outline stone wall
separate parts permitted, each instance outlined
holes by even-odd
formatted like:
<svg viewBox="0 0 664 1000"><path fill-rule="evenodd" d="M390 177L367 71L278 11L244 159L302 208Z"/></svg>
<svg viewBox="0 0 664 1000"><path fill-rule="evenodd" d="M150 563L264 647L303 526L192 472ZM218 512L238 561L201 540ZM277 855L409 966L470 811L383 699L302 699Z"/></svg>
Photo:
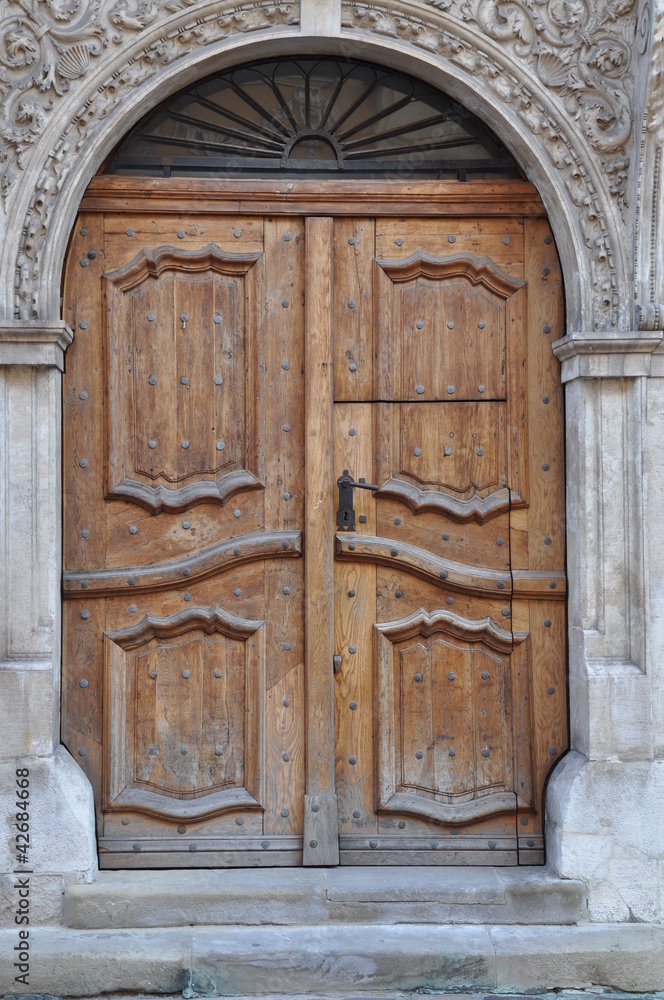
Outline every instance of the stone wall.
<svg viewBox="0 0 664 1000"><path fill-rule="evenodd" d="M78 766L58 744L60 645L60 375L71 333L60 321L60 283L67 241L84 188L112 147L149 107L212 69L269 54L315 51L370 58L437 84L491 123L542 193L561 257L566 291L567 335L556 346L566 386L571 751L548 783L548 861L559 874L587 882L590 920L664 922L664 543L662 539L664 404L664 268L662 264L662 145L664 133L664 2L565 0L356 0L305 0L280 4L267 0L36 0L32 7L12 0L0 25L0 91L5 99L0 124L0 422L0 649L2 789L8 789L16 766L29 766L33 780L34 855L44 922L60 920L60 891L64 880L91 880L96 868L91 790ZM0 847L0 876L14 870L7 828ZM9 824L11 800L4 799L0 823Z"/></svg>

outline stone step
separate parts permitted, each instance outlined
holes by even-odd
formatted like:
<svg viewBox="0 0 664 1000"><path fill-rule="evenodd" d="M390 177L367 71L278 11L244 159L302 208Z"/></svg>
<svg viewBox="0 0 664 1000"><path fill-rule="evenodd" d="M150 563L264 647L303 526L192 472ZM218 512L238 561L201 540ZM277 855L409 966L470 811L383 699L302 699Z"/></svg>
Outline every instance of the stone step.
<svg viewBox="0 0 664 1000"><path fill-rule="evenodd" d="M658 991L664 982L664 928L641 924L587 924L579 926L464 926L417 924L375 925L331 923L283 927L235 926L94 930L41 926L30 927L30 993L53 993L60 997L121 993L170 994L183 991L183 997L309 995L309 1000L331 1000L332 994L366 994L366 1000L381 1000L389 992L444 992L449 990L526 991L593 984L634 992ZM16 930L0 931L0 994L14 993Z"/></svg>
<svg viewBox="0 0 664 1000"><path fill-rule="evenodd" d="M385 924L547 924L570 925L586 920L586 890L582 882L560 879L545 867L530 868L452 867L368 867L349 868L247 869L100 872L93 883L67 887L64 902L64 920L67 927L93 929L185 926L190 925L290 925L340 923Z"/></svg>

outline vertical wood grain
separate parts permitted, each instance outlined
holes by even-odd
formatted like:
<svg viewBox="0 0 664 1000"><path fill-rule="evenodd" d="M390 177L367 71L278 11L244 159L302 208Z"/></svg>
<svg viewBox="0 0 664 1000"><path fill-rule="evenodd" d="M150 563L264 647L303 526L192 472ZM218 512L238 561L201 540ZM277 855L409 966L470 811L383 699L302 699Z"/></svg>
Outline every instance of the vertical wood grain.
<svg viewBox="0 0 664 1000"><path fill-rule="evenodd" d="M334 796L335 785L333 656L334 496L332 401L333 395L332 327L333 223L332 218L308 218L306 223L305 356L305 644L307 724L307 749L305 822L303 864L338 864L338 842L336 810L311 797ZM323 825L317 817L321 812L327 820Z"/></svg>

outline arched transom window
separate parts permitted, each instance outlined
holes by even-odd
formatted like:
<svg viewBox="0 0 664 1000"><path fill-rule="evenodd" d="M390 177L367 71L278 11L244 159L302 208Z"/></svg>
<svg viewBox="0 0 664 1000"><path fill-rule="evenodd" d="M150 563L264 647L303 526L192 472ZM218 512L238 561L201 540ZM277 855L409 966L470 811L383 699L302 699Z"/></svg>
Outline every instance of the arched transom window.
<svg viewBox="0 0 664 1000"><path fill-rule="evenodd" d="M148 114L120 145L107 164L105 172L153 176L200 175L213 177L250 176L352 176L412 178L519 177L519 172L511 156L486 126L456 101L412 77L368 63L332 58L297 57L269 60L233 68L190 86Z"/></svg>

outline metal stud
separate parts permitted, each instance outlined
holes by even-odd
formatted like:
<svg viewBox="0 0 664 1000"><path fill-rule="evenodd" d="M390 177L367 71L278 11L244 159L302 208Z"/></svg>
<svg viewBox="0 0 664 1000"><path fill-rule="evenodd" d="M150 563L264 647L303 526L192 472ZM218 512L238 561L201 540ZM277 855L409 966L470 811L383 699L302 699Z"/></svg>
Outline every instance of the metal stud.
<svg viewBox="0 0 664 1000"><path fill-rule="evenodd" d="M283 758L284 762L289 762L291 758L291 755L287 752L282 755L282 760Z"/></svg>
<svg viewBox="0 0 664 1000"><path fill-rule="evenodd" d="M423 757L423 752L419 750L415 753L416 759L421 760Z"/></svg>
<svg viewBox="0 0 664 1000"><path fill-rule="evenodd" d="M482 456L484 455L484 449L480 447L480 448L477 449L477 455L481 457Z"/></svg>
<svg viewBox="0 0 664 1000"><path fill-rule="evenodd" d="M448 394L452 394L455 392L455 388L454 385L449 385L448 384L447 389Z"/></svg>
<svg viewBox="0 0 664 1000"><path fill-rule="evenodd" d="M361 514L360 513L359 518L360 523L366 523L367 521L367 515L363 514Z"/></svg>
<svg viewBox="0 0 664 1000"><path fill-rule="evenodd" d="M184 601L187 602L191 602L192 598L191 594L189 593L185 593L184 597Z"/></svg>
<svg viewBox="0 0 664 1000"><path fill-rule="evenodd" d="M353 301L352 299L348 301L348 306L350 309L354 309L356 307L356 303L354 299Z"/></svg>
<svg viewBox="0 0 664 1000"><path fill-rule="evenodd" d="M289 304L289 302L288 300L284 298L281 303L282 307L284 308L288 308Z"/></svg>
<svg viewBox="0 0 664 1000"><path fill-rule="evenodd" d="M181 312L180 318L183 323L187 322L189 318L187 314L183 312L182 314Z"/></svg>
<svg viewBox="0 0 664 1000"><path fill-rule="evenodd" d="M392 557L396 557L398 554L398 550L393 548L393 549L390 550L390 554Z"/></svg>
<svg viewBox="0 0 664 1000"><path fill-rule="evenodd" d="M490 850L494 850L497 846L497 842L495 840L492 840L488 841L488 846Z"/></svg>
<svg viewBox="0 0 664 1000"><path fill-rule="evenodd" d="M242 595L242 591L241 588L235 588L234 591L234 595L238 597Z"/></svg>
<svg viewBox="0 0 664 1000"><path fill-rule="evenodd" d="M489 675L488 671L482 671L481 676L481 678L485 680L489 679L490 675Z"/></svg>
<svg viewBox="0 0 664 1000"><path fill-rule="evenodd" d="M361 815L360 811L358 810L354 810L352 816L353 814L353 818L359 819Z"/></svg>
<svg viewBox="0 0 664 1000"><path fill-rule="evenodd" d="M451 447L447 446L444 449L444 454L445 456L449 456L453 453Z"/></svg>
<svg viewBox="0 0 664 1000"><path fill-rule="evenodd" d="M318 841L314 839L312 839L309 843L310 847L312 848L316 848L318 845Z"/></svg>
<svg viewBox="0 0 664 1000"><path fill-rule="evenodd" d="M189 752L187 747L183 745L181 748L181 753L183 756L188 754L188 752Z"/></svg>
<svg viewBox="0 0 664 1000"><path fill-rule="evenodd" d="M456 679L456 673L454 672L449 672L448 674L448 678L451 682L452 681Z"/></svg>
<svg viewBox="0 0 664 1000"><path fill-rule="evenodd" d="M356 240L355 236L351 236L348 240L349 245L355 245L356 241Z"/></svg>
<svg viewBox="0 0 664 1000"><path fill-rule="evenodd" d="M486 747L481 751L481 755L486 758L490 756L490 750Z"/></svg>
<svg viewBox="0 0 664 1000"><path fill-rule="evenodd" d="M522 826L523 824L525 827L528 823L528 818L526 817L522 817L520 821Z"/></svg>
<svg viewBox="0 0 664 1000"><path fill-rule="evenodd" d="M543 333L547 335L551 333L551 327L548 325L544 325L542 329Z"/></svg>
<svg viewBox="0 0 664 1000"><path fill-rule="evenodd" d="M414 677L414 681L418 683L422 681L422 674L418 672L419 673L415 673Z"/></svg>
<svg viewBox="0 0 664 1000"><path fill-rule="evenodd" d="M456 750L453 748L452 747L449 751L449 756L454 757L456 756Z"/></svg>
<svg viewBox="0 0 664 1000"><path fill-rule="evenodd" d="M500 610L503 617L508 617L510 614L510 609L506 607Z"/></svg>
<svg viewBox="0 0 664 1000"><path fill-rule="evenodd" d="M548 245L551 244L552 240L552 237L550 236L546 236L544 239L544 243Z"/></svg>
<svg viewBox="0 0 664 1000"><path fill-rule="evenodd" d="M544 544L547 545L547 546L552 544L552 540L551 537L547 536L544 539Z"/></svg>
<svg viewBox="0 0 664 1000"><path fill-rule="evenodd" d="M422 455L422 450L420 447L416 447L413 451L414 455L418 457Z"/></svg>
<svg viewBox="0 0 664 1000"><path fill-rule="evenodd" d="M137 526L133 525L132 524L129 528L129 532L132 534L137 534L138 530Z"/></svg>
<svg viewBox="0 0 664 1000"><path fill-rule="evenodd" d="M448 576L448 571L444 570L442 571L441 571L439 575L441 579L446 579Z"/></svg>
<svg viewBox="0 0 664 1000"><path fill-rule="evenodd" d="M186 450L190 447L190 443L188 439L183 439L181 443L182 448Z"/></svg>
<svg viewBox="0 0 664 1000"><path fill-rule="evenodd" d="M281 815L284 819L285 818L289 816L289 812L288 809L282 809L281 811Z"/></svg>
<svg viewBox="0 0 664 1000"><path fill-rule="evenodd" d="M349 707L351 711L355 711L357 708L357 703L354 701L353 701L349 703Z"/></svg>
<svg viewBox="0 0 664 1000"><path fill-rule="evenodd" d="M222 316L218 313L214 315L213 320L216 325L217 325L221 324L222 320Z"/></svg>
<svg viewBox="0 0 664 1000"><path fill-rule="evenodd" d="M85 609L81 612L81 618L85 620L89 618L90 614L89 610Z"/></svg>
<svg viewBox="0 0 664 1000"><path fill-rule="evenodd" d="M356 428L352 427L351 427L348 432L351 437L356 435L358 433L357 432Z"/></svg>
<svg viewBox="0 0 664 1000"><path fill-rule="evenodd" d="M557 585L555 581L550 581L549 584L549 588L553 590L554 589L556 589Z"/></svg>
<svg viewBox="0 0 664 1000"><path fill-rule="evenodd" d="M403 829L406 827L406 823L403 821L399 821L398 826L399 829Z"/></svg>
<svg viewBox="0 0 664 1000"><path fill-rule="evenodd" d="M237 817L236 820L236 824L240 826L244 824L244 818L242 817Z"/></svg>
<svg viewBox="0 0 664 1000"><path fill-rule="evenodd" d="M84 458L79 461L79 464L81 468L85 468L89 465L87 459Z"/></svg>
<svg viewBox="0 0 664 1000"><path fill-rule="evenodd" d="M357 763L357 759L355 756L351 756L350 758L349 756L349 763L353 766Z"/></svg>
<svg viewBox="0 0 664 1000"><path fill-rule="evenodd" d="M79 748L78 750L78 754L81 756L85 756L86 755L86 751L85 748Z"/></svg>
<svg viewBox="0 0 664 1000"><path fill-rule="evenodd" d="M398 246L402 246L404 241L403 242L403 238L399 237L398 236L395 240L395 244Z"/></svg>
<svg viewBox="0 0 664 1000"><path fill-rule="evenodd" d="M316 812L320 811L320 805L317 803L313 803L311 809L312 807L312 812Z"/></svg>
<svg viewBox="0 0 664 1000"><path fill-rule="evenodd" d="M416 323L416 327L418 330L422 330L424 326L424 324L422 320L418 320Z"/></svg>
<svg viewBox="0 0 664 1000"><path fill-rule="evenodd" d="M289 432L290 430L290 425L288 424L284 424L283 427L284 432Z"/></svg>
<svg viewBox="0 0 664 1000"><path fill-rule="evenodd" d="M552 623L550 619L546 619L544 623L545 627L550 628L552 624Z"/></svg>
<svg viewBox="0 0 664 1000"><path fill-rule="evenodd" d="M352 372L356 371L357 367L357 365L353 362L351 362L348 367L350 368L348 369Z"/></svg>
<svg viewBox="0 0 664 1000"><path fill-rule="evenodd" d="M290 699L286 698L284 698L282 702L282 705L287 708L290 707Z"/></svg>
<svg viewBox="0 0 664 1000"><path fill-rule="evenodd" d="M149 676L150 676L151 679L156 679L158 675L157 676L157 671L153 670L154 671L151 671Z"/></svg>
<svg viewBox="0 0 664 1000"><path fill-rule="evenodd" d="M178 238L181 239L185 238L185 234L186 235L184 230L179 230L177 233Z"/></svg>
<svg viewBox="0 0 664 1000"><path fill-rule="evenodd" d="M154 313L150 312L149 314L148 312L147 318L149 322L153 322L156 318L156 316Z"/></svg>
<svg viewBox="0 0 664 1000"><path fill-rule="evenodd" d="M485 386L484 384L480 384L479 386L478 384L478 391L482 393L486 392L485 391Z"/></svg>
<svg viewBox="0 0 664 1000"><path fill-rule="evenodd" d="M453 235L449 235L448 238L448 242L452 244L456 242L456 236Z"/></svg>
<svg viewBox="0 0 664 1000"><path fill-rule="evenodd" d="M89 582L84 580L84 581L81 582L81 588L83 589L87 589L89 585Z"/></svg>
<svg viewBox="0 0 664 1000"><path fill-rule="evenodd" d="M240 509L235 509L233 512L234 517L238 518L240 517L242 512L241 511Z"/></svg>
<svg viewBox="0 0 664 1000"><path fill-rule="evenodd" d="M546 277L550 272L550 268L546 266L541 269L541 274Z"/></svg>
<svg viewBox="0 0 664 1000"><path fill-rule="evenodd" d="M184 669L182 672L182 677L186 679L189 678L190 674L190 672L188 669Z"/></svg>
<svg viewBox="0 0 664 1000"><path fill-rule="evenodd" d="M291 588L287 586L286 585L283 589L283 593L288 596L291 592Z"/></svg>
<svg viewBox="0 0 664 1000"><path fill-rule="evenodd" d="M132 846L134 851L137 852L141 852L142 850L142 845L139 843L134 843Z"/></svg>
<svg viewBox="0 0 664 1000"><path fill-rule="evenodd" d="M289 642L284 642L283 644L283 648L285 651L289 651L291 648L291 643Z"/></svg>
<svg viewBox="0 0 664 1000"><path fill-rule="evenodd" d="M402 523L402 519L398 516L394 518L394 523L395 525L399 525Z"/></svg>
<svg viewBox="0 0 664 1000"><path fill-rule="evenodd" d="M418 384L420 385L417 385L416 390L417 394L422 394L425 392L425 388L422 384Z"/></svg>
<svg viewBox="0 0 664 1000"><path fill-rule="evenodd" d="M88 324L86 321L82 321L79 325L80 329L83 330L87 330L88 328Z"/></svg>
<svg viewBox="0 0 664 1000"><path fill-rule="evenodd" d="M222 677L222 673L221 670L217 669L214 672L214 677L218 679Z"/></svg>
<svg viewBox="0 0 664 1000"><path fill-rule="evenodd" d="M80 680L80 687L84 689L88 688L89 684L88 680L84 678Z"/></svg>
<svg viewBox="0 0 664 1000"><path fill-rule="evenodd" d="M454 602L454 600L451 596L446 599L446 603L451 606Z"/></svg>
<svg viewBox="0 0 664 1000"><path fill-rule="evenodd" d="M220 386L223 384L223 377L219 376L215 376L215 385Z"/></svg>
<svg viewBox="0 0 664 1000"><path fill-rule="evenodd" d="M129 825L130 820L126 817L123 817L121 822L123 823L121 824L126 826Z"/></svg>
<svg viewBox="0 0 664 1000"><path fill-rule="evenodd" d="M395 592L395 597L398 598L404 597L403 596L403 590L399 589L398 588Z"/></svg>
<svg viewBox="0 0 664 1000"><path fill-rule="evenodd" d="M233 552L235 556L239 556L241 554L241 550L239 547L235 547L237 548L234 548Z"/></svg>
<svg viewBox="0 0 664 1000"><path fill-rule="evenodd" d="M509 236L504 236L502 239L503 244L506 245L510 244L511 241Z"/></svg>
<svg viewBox="0 0 664 1000"><path fill-rule="evenodd" d="M502 590L503 589L505 588L505 582L501 580L497 582L497 588Z"/></svg>
<svg viewBox="0 0 664 1000"><path fill-rule="evenodd" d="M85 539L89 538L90 533L88 529L83 529L81 532L81 536Z"/></svg>
<svg viewBox="0 0 664 1000"><path fill-rule="evenodd" d="M552 695L555 693L555 687L551 686L550 686L548 687L547 688L547 694Z"/></svg>
<svg viewBox="0 0 664 1000"><path fill-rule="evenodd" d="M235 238L239 238L242 236L242 232L240 229L236 229L233 234Z"/></svg>
<svg viewBox="0 0 664 1000"><path fill-rule="evenodd" d="M450 537L448 532L444 532L441 537L442 537L443 540L449 540L449 536Z"/></svg>
<svg viewBox="0 0 664 1000"><path fill-rule="evenodd" d="M223 441L217 441L216 446L216 450L221 451L225 450L225 442Z"/></svg>
<svg viewBox="0 0 664 1000"><path fill-rule="evenodd" d="M501 547L504 543L504 539L502 537L498 537L496 540L496 544Z"/></svg>
<svg viewBox="0 0 664 1000"><path fill-rule="evenodd" d="M186 826L182 825L179 825L177 829L178 834L183 835L186 831Z"/></svg>
<svg viewBox="0 0 664 1000"><path fill-rule="evenodd" d="M542 399L543 404L548 404L549 402L549 397L547 396L543 396Z"/></svg>
<svg viewBox="0 0 664 1000"><path fill-rule="evenodd" d="M353 597L356 595L356 591L354 589L350 589L348 592L348 597Z"/></svg>
<svg viewBox="0 0 664 1000"><path fill-rule="evenodd" d="M186 385L190 384L189 383L189 381L188 377L184 376L181 379L181 384Z"/></svg>
<svg viewBox="0 0 664 1000"><path fill-rule="evenodd" d="M285 242L289 242L291 238L290 233L287 233L283 235L283 241Z"/></svg>
<svg viewBox="0 0 664 1000"><path fill-rule="evenodd" d="M151 449L155 449L157 444L155 439L150 439L148 443L148 447Z"/></svg>
<svg viewBox="0 0 664 1000"><path fill-rule="evenodd" d="M80 234L83 236L87 236L88 234L88 229L85 227L83 227L82 229L81 227Z"/></svg>
<svg viewBox="0 0 664 1000"><path fill-rule="evenodd" d="M549 754L552 756L554 756L556 755L558 751L556 747L551 747L549 750Z"/></svg>
<svg viewBox="0 0 664 1000"><path fill-rule="evenodd" d="M148 380L150 385L154 386L157 382L157 380L156 376L152 375L151 375Z"/></svg>
<svg viewBox="0 0 664 1000"><path fill-rule="evenodd" d="M481 320L478 324L478 328L482 330L483 329L485 329L486 325L485 321Z"/></svg>
<svg viewBox="0 0 664 1000"><path fill-rule="evenodd" d="M153 746L149 748L149 754L152 756L156 756L158 752L157 748Z"/></svg>
<svg viewBox="0 0 664 1000"><path fill-rule="evenodd" d="M447 328L450 330L454 329L455 328L455 324L454 321L449 321L447 324Z"/></svg>
<svg viewBox="0 0 664 1000"><path fill-rule="evenodd" d="M132 576L127 579L128 586L134 586L136 582L135 577Z"/></svg>
<svg viewBox="0 0 664 1000"><path fill-rule="evenodd" d="M292 498L292 494L290 492L286 491L282 494L283 499L286 501L290 500Z"/></svg>
<svg viewBox="0 0 664 1000"><path fill-rule="evenodd" d="M542 470L544 471L548 471L550 467L549 464L550 463L544 463L542 466Z"/></svg>
<svg viewBox="0 0 664 1000"><path fill-rule="evenodd" d="M80 262L80 266L84 268L89 266L89 260L86 258L82 258Z"/></svg>
<svg viewBox="0 0 664 1000"><path fill-rule="evenodd" d="M189 521L186 521L182 522L182 527L185 529L189 529L190 527L190 523Z"/></svg>
<svg viewBox="0 0 664 1000"><path fill-rule="evenodd" d="M352 646L349 646L349 653L353 654L356 652L356 648L354 645L350 645Z"/></svg>
<svg viewBox="0 0 664 1000"><path fill-rule="evenodd" d="M132 237L134 234L134 230L131 228L127 228L126 233L126 234L128 237Z"/></svg>
<svg viewBox="0 0 664 1000"><path fill-rule="evenodd" d="M431 842L430 843L430 848L434 850L438 848L438 843L437 841L433 841Z"/></svg>
<svg viewBox="0 0 664 1000"><path fill-rule="evenodd" d="M288 549L289 547L289 543L287 540L283 540L285 541L282 541L282 549Z"/></svg>
<svg viewBox="0 0 664 1000"><path fill-rule="evenodd" d="M128 609L131 614L136 613L138 607L134 604L130 604Z"/></svg>
<svg viewBox="0 0 664 1000"><path fill-rule="evenodd" d="M282 369L286 371L289 370L290 366L289 362L285 361L283 362L282 363Z"/></svg>

